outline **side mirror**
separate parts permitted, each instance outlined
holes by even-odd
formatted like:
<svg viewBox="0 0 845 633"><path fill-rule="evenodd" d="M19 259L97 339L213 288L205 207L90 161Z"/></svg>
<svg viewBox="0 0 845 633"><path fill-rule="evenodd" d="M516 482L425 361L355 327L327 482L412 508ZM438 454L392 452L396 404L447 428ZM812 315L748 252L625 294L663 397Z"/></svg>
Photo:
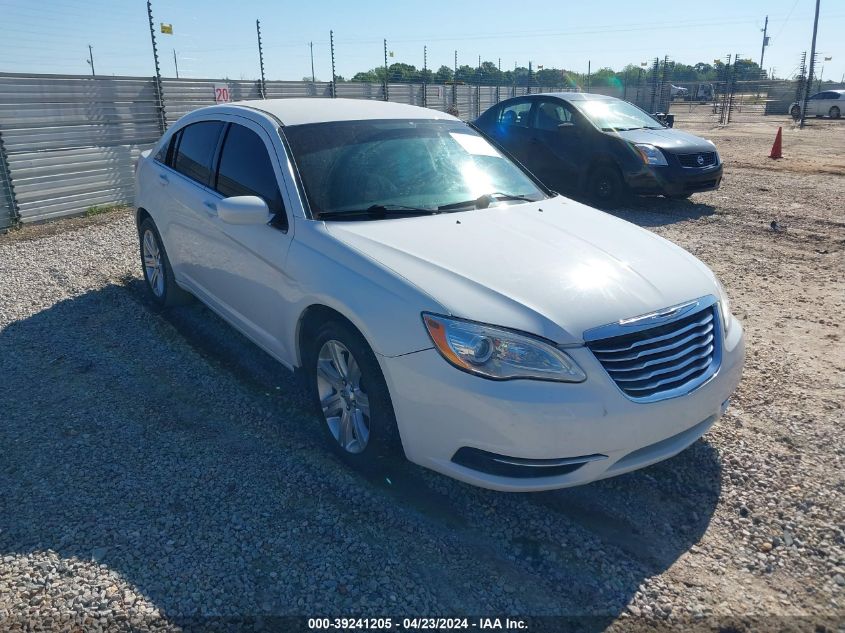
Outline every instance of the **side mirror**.
<svg viewBox="0 0 845 633"><path fill-rule="evenodd" d="M256 196L235 196L222 199L217 204L217 213L219 218L228 224L238 225L265 224L270 221L271 217L267 203L262 199Z"/></svg>

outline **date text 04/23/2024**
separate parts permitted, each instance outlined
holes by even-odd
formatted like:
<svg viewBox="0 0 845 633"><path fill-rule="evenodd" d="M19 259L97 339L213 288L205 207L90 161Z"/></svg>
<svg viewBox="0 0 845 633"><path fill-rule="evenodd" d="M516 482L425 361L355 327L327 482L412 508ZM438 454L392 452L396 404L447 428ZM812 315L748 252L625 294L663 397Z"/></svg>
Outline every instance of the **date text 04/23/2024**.
<svg viewBox="0 0 845 633"><path fill-rule="evenodd" d="M307 618L308 629L315 630L442 630L446 629L463 630L473 629L482 630L521 630L526 631L528 627L524 620L519 619L490 617L472 618L413 617L408 618Z"/></svg>

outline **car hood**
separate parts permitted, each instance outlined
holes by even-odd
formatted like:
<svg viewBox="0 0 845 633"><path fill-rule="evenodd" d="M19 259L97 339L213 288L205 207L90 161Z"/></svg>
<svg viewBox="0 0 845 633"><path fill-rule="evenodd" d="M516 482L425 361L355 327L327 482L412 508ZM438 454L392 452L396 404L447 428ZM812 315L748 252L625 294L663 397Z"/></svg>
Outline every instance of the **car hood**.
<svg viewBox="0 0 845 633"><path fill-rule="evenodd" d="M631 143L646 143L676 153L710 152L715 151L714 146L703 138L672 128L652 129L639 129L616 132L620 137Z"/></svg>
<svg viewBox="0 0 845 633"><path fill-rule="evenodd" d="M503 326L539 335L561 344L583 343L583 333L590 328L643 314L717 292L713 276L709 269L686 251L642 228L560 196L539 202L497 206L486 209L440 215L373 221L327 223L328 230L335 238L380 263L424 291L453 316Z"/></svg>

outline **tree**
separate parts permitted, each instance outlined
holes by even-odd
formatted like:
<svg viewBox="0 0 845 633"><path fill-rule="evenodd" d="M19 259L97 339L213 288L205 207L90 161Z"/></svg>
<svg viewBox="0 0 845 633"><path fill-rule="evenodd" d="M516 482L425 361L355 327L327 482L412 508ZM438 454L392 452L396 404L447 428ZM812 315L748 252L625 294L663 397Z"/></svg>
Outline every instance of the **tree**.
<svg viewBox="0 0 845 633"><path fill-rule="evenodd" d="M448 66L442 65L436 72L434 75L434 81L438 83L443 83L452 81L454 74L452 69Z"/></svg>
<svg viewBox="0 0 845 633"><path fill-rule="evenodd" d="M375 83L381 81L381 78L378 74L375 69L367 71L357 73L352 77L351 81L360 82L371 82Z"/></svg>
<svg viewBox="0 0 845 633"><path fill-rule="evenodd" d="M390 82L409 82L446 83L454 80L468 84L528 86L530 74L525 66L502 72L492 61L482 61L480 66L461 65L457 70L457 75L450 66L443 65L436 71L418 69L413 65L399 62L391 64L386 70ZM642 81L648 83L653 79L654 65L643 67L638 64L628 64L618 71L606 66L598 69L590 76L590 84L594 87L622 86L624 82L636 82L642 73ZM713 64L701 62L690 65L672 61L667 77L673 82L709 82L723 79L725 66L722 61L716 60ZM536 70L530 80L532 86L571 88L586 88L586 75L569 70L549 67ZM757 80L767 76L753 60L735 60L736 80L741 81ZM356 73L351 80L364 82L381 83L385 80L385 66L378 66L369 70ZM657 66L658 80L663 80L664 62L661 58ZM307 76L304 81L311 81Z"/></svg>

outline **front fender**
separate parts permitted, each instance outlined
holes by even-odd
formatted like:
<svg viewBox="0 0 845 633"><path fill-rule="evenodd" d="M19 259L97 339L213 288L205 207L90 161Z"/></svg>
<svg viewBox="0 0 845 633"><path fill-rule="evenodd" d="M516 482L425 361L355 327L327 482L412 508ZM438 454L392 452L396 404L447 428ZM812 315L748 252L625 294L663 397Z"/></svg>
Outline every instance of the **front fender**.
<svg viewBox="0 0 845 633"><path fill-rule="evenodd" d="M322 222L297 219L296 238L291 246L286 265L288 274L294 279L297 292L294 298L296 319L292 319L287 330L289 349L297 349L296 366L302 366L297 343L299 317L312 305L323 305L337 311L354 324L377 354L390 357L397 356L433 347L423 325L420 312L427 311L443 313L445 308L412 283L365 255L344 244L329 234Z"/></svg>

